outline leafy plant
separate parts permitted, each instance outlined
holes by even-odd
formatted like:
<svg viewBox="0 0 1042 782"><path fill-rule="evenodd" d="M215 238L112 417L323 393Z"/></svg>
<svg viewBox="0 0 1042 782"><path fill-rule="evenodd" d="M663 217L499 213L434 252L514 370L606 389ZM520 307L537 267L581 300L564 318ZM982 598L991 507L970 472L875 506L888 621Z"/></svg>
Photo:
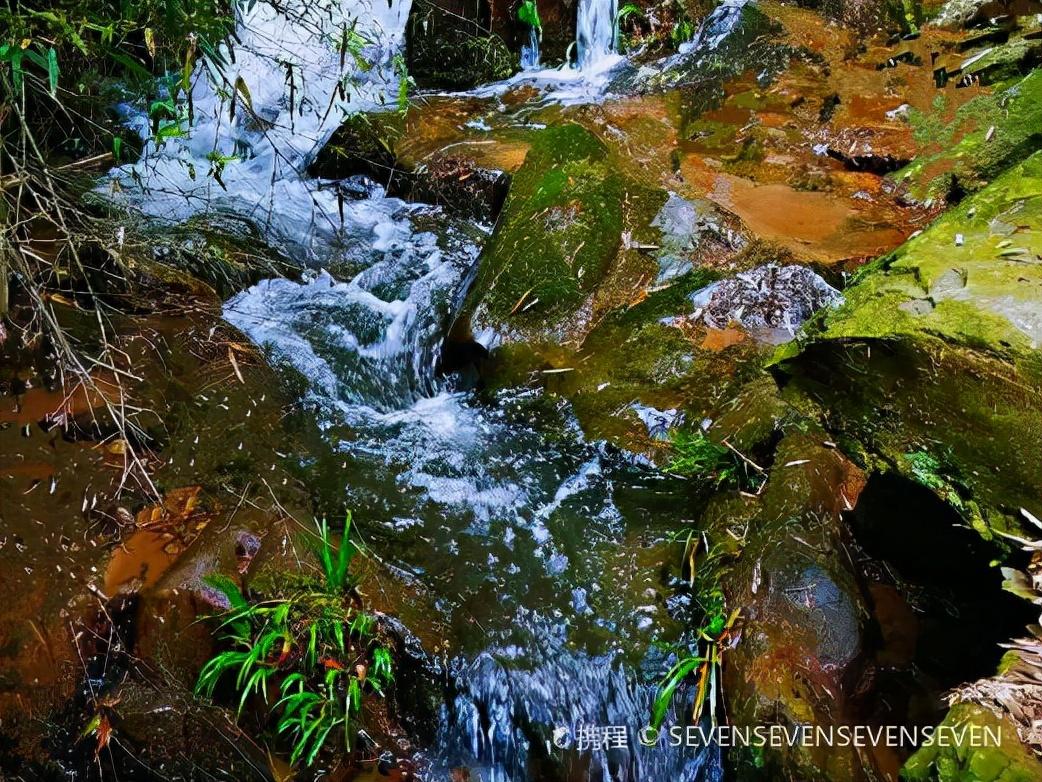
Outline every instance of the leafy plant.
<svg viewBox="0 0 1042 782"><path fill-rule="evenodd" d="M530 26L541 33L542 29L541 21L535 0L523 0L519 6L517 12L517 17L519 21Z"/></svg>
<svg viewBox="0 0 1042 782"><path fill-rule="evenodd" d="M682 44L688 42L694 37L696 30L694 24L685 16L681 16L674 24L671 31L670 37L675 47L679 47Z"/></svg>
<svg viewBox="0 0 1042 782"><path fill-rule="evenodd" d="M712 721L716 725L716 705L720 695L720 677L725 651L733 646L736 638L732 631L741 612L737 608L726 614L721 608L709 614L697 632L695 653L682 657L667 673L662 679L653 705L650 726L656 733L660 730L678 689L691 676L695 677L696 691L693 703L692 722L696 724L700 721L706 703L708 702Z"/></svg>
<svg viewBox="0 0 1042 782"><path fill-rule="evenodd" d="M409 75L405 58L400 54L395 54L393 61L394 71L398 78L398 90L396 103L399 111L403 113L407 110L409 105L408 96L408 92L411 87L415 86L415 80Z"/></svg>
<svg viewBox="0 0 1042 782"><path fill-rule="evenodd" d="M670 432L670 438L674 451L674 456L666 468L667 472L688 477L704 479L716 487L728 486L743 487L750 481L749 465L733 450L712 440L701 430L694 431L678 429Z"/></svg>
<svg viewBox="0 0 1042 782"><path fill-rule="evenodd" d="M616 25L631 17L635 17L640 16L643 12L641 8L632 3L627 3L620 7L616 15Z"/></svg>
<svg viewBox="0 0 1042 782"><path fill-rule="evenodd" d="M196 694L212 698L221 681L232 680L238 716L254 696L264 701L274 721L275 734L290 741L290 763L311 765L332 736L341 736L343 749L350 750L365 693L382 694L393 679L392 654L378 639L376 619L362 609L354 587L358 584L349 569L360 549L350 540L351 514L347 515L339 544L325 520L317 524L317 539L311 544L322 576L286 577L283 584L267 593L245 595L227 576L211 575L205 581L225 596L230 607L219 619L218 629L229 648L219 652L202 667L196 685Z"/></svg>

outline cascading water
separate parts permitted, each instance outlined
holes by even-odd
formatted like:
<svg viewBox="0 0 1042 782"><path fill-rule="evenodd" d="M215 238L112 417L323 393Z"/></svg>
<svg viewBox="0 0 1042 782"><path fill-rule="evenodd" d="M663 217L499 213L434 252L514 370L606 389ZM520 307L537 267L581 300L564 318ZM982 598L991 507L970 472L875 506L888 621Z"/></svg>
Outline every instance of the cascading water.
<svg viewBox="0 0 1042 782"><path fill-rule="evenodd" d="M523 71L529 71L538 69L540 64L540 48L539 31L534 27L529 26L527 43L522 45L520 57L520 63Z"/></svg>
<svg viewBox="0 0 1042 782"><path fill-rule="evenodd" d="M147 141L140 161L111 171L112 199L157 218L178 222L205 211L225 211L249 217L271 241L307 251L320 250L341 227L336 194L318 187L303 174L311 158L341 122L345 113L394 104L400 80L399 58L412 0L290 0L286 3L257 2L235 4L237 19L235 51L221 47L221 62L210 60L196 69L191 86L192 118L180 117L177 129L158 142L150 135L148 118L138 114L134 120ZM360 207L362 222L371 222L372 208ZM207 175L220 160L220 180Z"/></svg>
<svg viewBox="0 0 1042 782"><path fill-rule="evenodd" d="M556 729L576 734L583 725L620 725L629 732L629 746L587 755L585 779L700 781L719 779L719 762L713 752L639 746L636 733L648 718L655 678L668 665L652 644L668 624L658 559L641 559L642 541L667 541L689 488L586 440L567 407L536 392L512 392L484 401L436 376L439 345L469 280L487 228L454 221L437 209L386 198L378 187L366 198L339 203L332 191L304 174L309 159L338 124L342 109L379 105L398 89L395 65L409 4L374 0L373 5L303 2L286 7L259 2L240 16L239 47L220 81L247 84L251 106L229 119L227 100L198 72L193 89L195 115L187 136L149 147L138 165L113 170L121 202L157 217L178 220L204 212L230 212L253 221L265 236L305 264L329 263L352 272L340 280L328 273L263 281L226 303L225 318L301 372L310 383L309 397L343 463L336 478L376 550L427 593L455 657L453 685L429 756L433 781L448 780L454 767L469 766L490 782L522 781L557 752L549 742ZM613 48L614 2L583 11L585 62L603 64ZM374 68L351 68L351 56L340 57L346 21L354 13L367 42L359 44ZM221 184L202 174L215 153L241 156L224 167Z"/></svg>
<svg viewBox="0 0 1042 782"><path fill-rule="evenodd" d="M617 46L617 26L616 21L618 5L617 0L581 0L578 11L576 37L578 57L578 66L581 70L597 72L602 69L604 62L614 63L618 59L614 56Z"/></svg>

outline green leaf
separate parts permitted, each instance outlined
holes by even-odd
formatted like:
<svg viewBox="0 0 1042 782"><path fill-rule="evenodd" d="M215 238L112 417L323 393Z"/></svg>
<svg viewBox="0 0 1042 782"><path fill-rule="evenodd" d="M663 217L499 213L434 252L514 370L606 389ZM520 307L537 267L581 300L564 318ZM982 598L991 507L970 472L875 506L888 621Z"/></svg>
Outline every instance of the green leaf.
<svg viewBox="0 0 1042 782"><path fill-rule="evenodd" d="M696 656L683 659L676 664L667 674L662 683L653 704L651 726L657 730L661 728L675 693L679 686L687 676L705 662L704 658Z"/></svg>
<svg viewBox="0 0 1042 782"><path fill-rule="evenodd" d="M59 75L59 69L56 49L49 47L47 55L47 67L50 93L52 97L56 97Z"/></svg>
<svg viewBox="0 0 1042 782"><path fill-rule="evenodd" d="M241 639L247 639L250 634L250 625L245 617L250 613L250 606L236 583L230 578L223 574L215 573L203 577L202 581L222 594L228 601L232 609L232 616L227 622L237 637ZM113 139L113 151L118 160L122 142L118 137Z"/></svg>
<svg viewBox="0 0 1042 782"><path fill-rule="evenodd" d="M528 25L537 30L541 31L542 27L537 6L535 0L524 0L518 8L517 17L519 21Z"/></svg>

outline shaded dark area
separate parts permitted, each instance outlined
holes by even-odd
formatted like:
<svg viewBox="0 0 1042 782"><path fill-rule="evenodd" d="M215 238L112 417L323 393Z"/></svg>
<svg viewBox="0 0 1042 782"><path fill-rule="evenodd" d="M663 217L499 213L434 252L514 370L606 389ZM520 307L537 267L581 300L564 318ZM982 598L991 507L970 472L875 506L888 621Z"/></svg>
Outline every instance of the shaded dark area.
<svg viewBox="0 0 1042 782"><path fill-rule="evenodd" d="M1019 634L1038 614L1028 603L1002 590L1002 573L990 564L1001 552L967 525L957 512L925 487L895 474L873 475L848 519L864 558L861 563L872 605L876 645L867 690L865 709L882 724L935 724L946 710L940 696L955 685L994 674L1003 651L998 645Z"/></svg>

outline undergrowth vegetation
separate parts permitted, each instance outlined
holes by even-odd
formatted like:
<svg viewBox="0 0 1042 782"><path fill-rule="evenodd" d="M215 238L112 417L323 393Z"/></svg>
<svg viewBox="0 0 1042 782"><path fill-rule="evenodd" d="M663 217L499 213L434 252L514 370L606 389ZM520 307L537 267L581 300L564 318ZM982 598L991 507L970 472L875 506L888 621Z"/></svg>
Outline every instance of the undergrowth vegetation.
<svg viewBox="0 0 1042 782"><path fill-rule="evenodd" d="M339 544L324 519L318 526L317 540L312 547L322 575L285 575L279 583L243 593L231 579L216 574L206 580L227 598L231 609L215 618L224 647L202 667L196 686L197 695L220 699L223 685L231 685L230 699L239 714L259 700L265 706L272 732L271 743L288 742L290 764L312 765L326 745L337 739L345 752L351 750L366 694L382 695L393 680L392 656L381 640L376 618L364 610L350 566L360 549L350 540L351 518L348 514Z"/></svg>
<svg viewBox="0 0 1042 782"><path fill-rule="evenodd" d="M752 481L751 465L731 448L713 441L701 430L692 431L680 429L670 431L670 438L673 449L673 455L666 469L670 473L707 482L717 488L734 488L743 489L749 487Z"/></svg>
<svg viewBox="0 0 1042 782"><path fill-rule="evenodd" d="M691 533L686 538L683 557L683 567L687 574L687 587L692 597L692 606L699 618L687 643L674 649L676 661L660 681L650 716L649 729L656 738L673 706L678 691L686 684L693 684L695 689L691 702L691 725L699 725L707 706L712 726L717 725L717 706L722 699L722 668L727 650L738 641L736 624L740 617L739 609L728 610L725 596L720 586L720 579L727 555L722 546L710 546L706 537ZM699 558L699 550L702 540L706 550Z"/></svg>

